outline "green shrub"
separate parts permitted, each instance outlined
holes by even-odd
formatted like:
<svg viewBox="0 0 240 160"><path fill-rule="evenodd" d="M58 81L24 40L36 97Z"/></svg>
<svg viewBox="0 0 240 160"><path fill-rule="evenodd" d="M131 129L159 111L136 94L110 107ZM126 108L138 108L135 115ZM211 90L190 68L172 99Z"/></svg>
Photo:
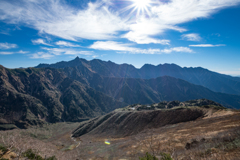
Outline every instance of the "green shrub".
<svg viewBox="0 0 240 160"><path fill-rule="evenodd" d="M171 155L166 153L161 153L161 157L162 156L161 160L173 160L171 157Z"/></svg>
<svg viewBox="0 0 240 160"><path fill-rule="evenodd" d="M23 153L23 156L29 158L31 160L45 160L43 158L35 153L34 152L32 149L28 149L27 151Z"/></svg>
<svg viewBox="0 0 240 160"><path fill-rule="evenodd" d="M152 155L147 152L145 156L146 157L141 158L141 157L138 158L141 160L159 160L154 156Z"/></svg>
<svg viewBox="0 0 240 160"><path fill-rule="evenodd" d="M8 151L8 149L7 148L0 145L0 151L4 152L3 153Z"/></svg>
<svg viewBox="0 0 240 160"><path fill-rule="evenodd" d="M27 151L23 153L23 156L26 157L31 160L45 160L45 159L46 158L42 158L39 154L38 156L32 149L28 149ZM47 158L46 160L56 160L58 159L54 156Z"/></svg>

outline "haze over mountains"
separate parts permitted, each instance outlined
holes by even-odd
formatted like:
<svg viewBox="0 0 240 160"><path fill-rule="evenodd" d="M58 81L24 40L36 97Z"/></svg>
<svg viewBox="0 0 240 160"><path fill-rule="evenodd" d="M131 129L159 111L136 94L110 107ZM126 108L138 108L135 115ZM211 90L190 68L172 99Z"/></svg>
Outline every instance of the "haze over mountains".
<svg viewBox="0 0 240 160"><path fill-rule="evenodd" d="M240 108L240 78L220 74L201 68L182 68L174 64L167 64L155 66L149 65L145 65L140 69L136 69L134 66L126 64L119 65L109 61L95 60L89 61L78 58L68 62L61 62L54 64L41 64L34 68L20 69L8 69L0 66L0 124L13 124L21 128L27 127L27 125L38 124L46 122L52 122L69 121L71 122L80 121L108 113L114 109L123 107L127 105L136 103L147 104L157 103L163 101L170 101L174 100L185 101L195 99L210 99L230 108Z"/></svg>

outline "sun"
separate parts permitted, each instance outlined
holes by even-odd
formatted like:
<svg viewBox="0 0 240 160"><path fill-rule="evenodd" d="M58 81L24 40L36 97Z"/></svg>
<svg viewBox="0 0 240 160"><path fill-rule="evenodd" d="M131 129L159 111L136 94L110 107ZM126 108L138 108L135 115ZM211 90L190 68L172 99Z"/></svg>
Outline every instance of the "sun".
<svg viewBox="0 0 240 160"><path fill-rule="evenodd" d="M126 7L122 9L122 13L123 12L130 10L129 16L130 15L131 15L135 13L135 15L139 16L140 15L150 15L150 10L149 10L154 3L153 0L124 0L122 1L127 1L131 3L131 4Z"/></svg>
<svg viewBox="0 0 240 160"><path fill-rule="evenodd" d="M151 5L151 0L130 0L134 3L132 5L135 11L136 9L137 11L138 16L140 14L145 14L145 13L149 14L149 10L148 9Z"/></svg>
<svg viewBox="0 0 240 160"><path fill-rule="evenodd" d="M136 8L141 10L145 9L150 6L150 2L151 4L150 0L132 0L134 4L133 4Z"/></svg>

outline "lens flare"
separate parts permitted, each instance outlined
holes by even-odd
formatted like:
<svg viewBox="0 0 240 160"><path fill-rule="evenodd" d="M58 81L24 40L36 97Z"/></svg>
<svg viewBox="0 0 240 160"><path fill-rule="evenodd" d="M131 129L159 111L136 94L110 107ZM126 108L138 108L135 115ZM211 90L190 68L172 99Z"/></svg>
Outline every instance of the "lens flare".
<svg viewBox="0 0 240 160"><path fill-rule="evenodd" d="M110 145L111 143L109 141L105 141L105 144Z"/></svg>

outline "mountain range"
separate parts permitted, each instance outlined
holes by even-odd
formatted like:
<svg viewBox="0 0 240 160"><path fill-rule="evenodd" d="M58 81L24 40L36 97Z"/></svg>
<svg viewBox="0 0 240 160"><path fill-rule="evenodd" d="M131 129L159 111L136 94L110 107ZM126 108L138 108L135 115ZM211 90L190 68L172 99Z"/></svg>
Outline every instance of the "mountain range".
<svg viewBox="0 0 240 160"><path fill-rule="evenodd" d="M127 78L150 79L164 76L168 76L184 80L189 82L193 84L200 85L209 89L215 92L219 92L223 93L240 95L240 77L234 77L210 71L206 69L199 67L195 68L189 67L191 68L183 67L183 68L175 64L160 64L156 66L149 64L145 64L142 68L138 69L131 65L127 64L123 64L119 65L114 63L110 61L103 61L96 59L89 61L78 57L73 60L68 62L64 62L64 61L53 64L41 64L35 67L38 68L44 68L49 67L54 68L79 67L83 68L92 72L97 73L103 76L108 77Z"/></svg>
<svg viewBox="0 0 240 160"><path fill-rule="evenodd" d="M95 59L96 60L88 61L77 57L73 60L68 62L59 62L55 64L41 64L34 68L18 69L10 69L0 66L0 125L12 124L20 128L25 128L29 125L41 124L47 122L51 123L65 121L72 122L81 121L105 114L110 112L117 108L123 107L129 104L139 103L144 104L150 104L165 101L170 101L174 100L185 101L193 99L209 99L220 103L226 107L240 109L240 78L220 74L201 68L182 68L174 64L167 64L155 66L151 65L144 65L142 68L138 69L131 65L125 64L119 65L109 61L107 62Z"/></svg>

